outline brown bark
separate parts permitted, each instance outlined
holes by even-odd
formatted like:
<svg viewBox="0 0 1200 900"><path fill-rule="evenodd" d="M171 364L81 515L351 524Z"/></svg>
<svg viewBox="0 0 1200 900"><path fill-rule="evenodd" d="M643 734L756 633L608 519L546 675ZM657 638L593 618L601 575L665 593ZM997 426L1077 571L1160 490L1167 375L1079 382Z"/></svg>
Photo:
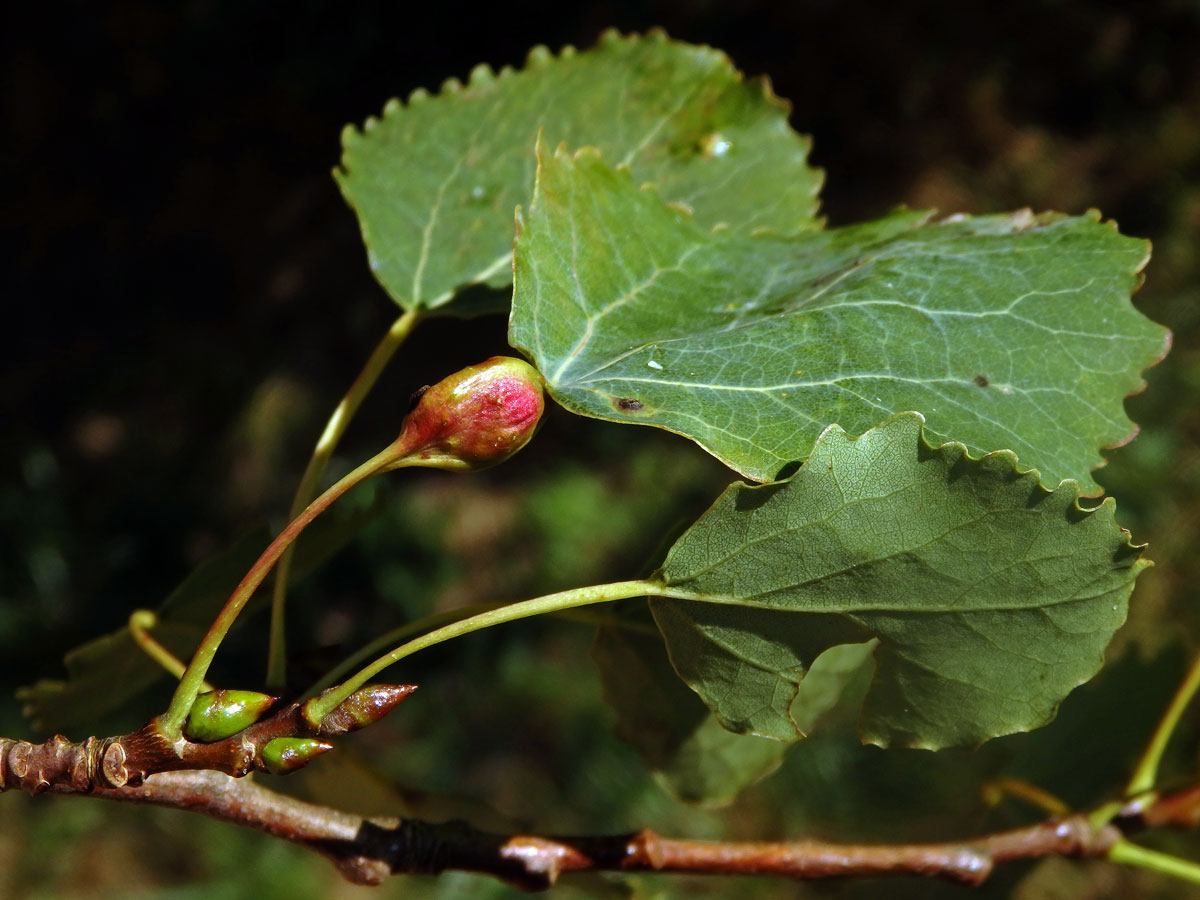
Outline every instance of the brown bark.
<svg viewBox="0 0 1200 900"><path fill-rule="evenodd" d="M1193 828L1200 824L1200 784L1165 795L1151 793L1132 799L1107 824L1095 825L1086 813L1057 816L1027 827L954 842L886 845L848 845L806 840L782 842L706 842L665 838L650 830L615 836L559 837L487 834L460 822L437 824L394 818L366 818L278 794L242 776L265 768L261 750L277 737L324 737L355 729L383 717L414 689L409 686L382 685L362 690L314 725L306 719L302 705L290 704L226 740L203 743L165 738L153 721L133 734L73 743L60 735L40 744L0 738L0 788L88 796L199 812L288 840L328 856L350 882L377 885L392 873L433 874L450 869L489 874L528 890L546 889L562 874L591 871L646 871L709 874L766 874L804 879L858 876L907 875L939 877L967 885L983 884L998 863L1053 855L1103 858L1118 840L1150 827Z"/></svg>
<svg viewBox="0 0 1200 900"><path fill-rule="evenodd" d="M971 886L983 884L998 863L1049 856L1103 858L1115 842L1151 823L1185 827L1200 818L1200 788L1193 787L1148 803L1135 815L1121 815L1108 824L1095 826L1084 813L1052 818L1030 826L955 842L889 845L852 845L803 840L786 842L705 842L665 838L649 830L626 835L575 837L489 834L457 822L438 824L391 818L366 818L281 795L247 779L237 779L212 770L156 773L137 786L95 787L87 793L100 798L186 809L250 827L304 846L328 857L350 882L378 885L390 874L434 874L451 869L493 875L529 891L549 888L563 874L593 871L643 871L710 874L766 874L810 880L838 877L898 875L936 877ZM47 788L60 794L81 793L63 780Z"/></svg>
<svg viewBox="0 0 1200 900"><path fill-rule="evenodd" d="M81 742L72 742L60 734L41 744L0 738L0 790L19 789L35 794L61 787L74 794L139 785L155 773L190 770L210 770L237 777L266 768L261 751L276 737L328 737L350 731L382 718L416 688L408 685L377 685L358 691L315 725L306 720L302 705L293 703L225 740L202 743L179 738L171 741L160 731L155 720L131 734L102 739L91 737Z"/></svg>

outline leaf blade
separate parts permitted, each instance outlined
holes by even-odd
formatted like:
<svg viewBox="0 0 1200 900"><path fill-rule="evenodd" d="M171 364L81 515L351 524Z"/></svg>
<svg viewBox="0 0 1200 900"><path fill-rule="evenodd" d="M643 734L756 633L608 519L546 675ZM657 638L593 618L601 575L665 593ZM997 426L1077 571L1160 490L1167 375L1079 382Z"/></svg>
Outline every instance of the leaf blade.
<svg viewBox="0 0 1200 900"><path fill-rule="evenodd" d="M800 736L792 701L818 652L876 638L874 673L860 720L860 735L872 743L927 747L969 744L1045 724L1067 693L1099 671L1107 643L1123 620L1135 577L1147 564L1116 523L1111 499L1088 511L1077 506L1078 485L1066 481L1052 491L1042 486L1037 472L1019 470L1013 453L1003 451L972 459L960 444L929 445L916 414L901 414L853 440L835 426L823 433L808 462L791 481L759 487L734 484L672 548L660 574L672 597L650 601L676 668L728 727L787 740Z"/></svg>
<svg viewBox="0 0 1200 900"><path fill-rule="evenodd" d="M133 705L136 699L144 699L150 689L170 679L169 674L136 644L127 626L73 647L64 656L66 679L45 678L17 689L16 696L22 703L22 713L39 732L88 733L98 722L117 718L126 728L140 725L139 717L152 712ZM245 534L195 568L168 595L157 608L154 637L179 659L187 660L228 597L272 537L263 526ZM335 508L313 524L298 541L293 575L298 581L347 543L380 512L381 502L360 495L359 500ZM260 591L250 607L264 603L269 595Z"/></svg>
<svg viewBox="0 0 1200 900"><path fill-rule="evenodd" d="M688 436L746 477L765 482L807 455L818 432L831 421L859 434L890 414L913 409L925 414L932 437L962 441L976 453L1009 447L1053 482L1070 476L1099 494L1090 472L1104 462L1098 448L1120 445L1134 432L1121 401L1142 387L1141 372L1165 353L1169 335L1128 303L1147 255L1146 243L1120 235L1094 215L1075 217L1019 213L933 222L926 213L903 211L860 225L781 237L706 228L604 164L594 150L543 155L533 205L519 220L510 342L536 360L555 399L575 413L620 422L650 425Z"/></svg>
<svg viewBox="0 0 1200 900"><path fill-rule="evenodd" d="M381 119L368 119L363 130L344 129L341 167L333 174L359 220L373 273L402 307L434 309L449 304L458 288L472 283L500 287L510 284L513 207L527 201L536 166L532 150L541 128L547 141L599 145L633 170L638 178L660 184L664 197L693 206L701 220L789 232L814 227L821 174L806 165L809 142L787 126L788 105L774 96L765 82L746 81L719 51L668 40L661 32L627 38L608 31L593 50L580 53L569 47L557 56L535 47L522 71L476 68L465 85L451 79L436 97L417 90L405 105L389 101Z"/></svg>
<svg viewBox="0 0 1200 900"><path fill-rule="evenodd" d="M779 767L788 744L734 734L720 726L697 696L674 675L661 638L655 631L644 602L623 604L614 622L598 629L591 653L599 669L606 700L617 716L616 734L636 749L654 773L657 782L678 800L707 808L728 806L742 790L770 775Z"/></svg>

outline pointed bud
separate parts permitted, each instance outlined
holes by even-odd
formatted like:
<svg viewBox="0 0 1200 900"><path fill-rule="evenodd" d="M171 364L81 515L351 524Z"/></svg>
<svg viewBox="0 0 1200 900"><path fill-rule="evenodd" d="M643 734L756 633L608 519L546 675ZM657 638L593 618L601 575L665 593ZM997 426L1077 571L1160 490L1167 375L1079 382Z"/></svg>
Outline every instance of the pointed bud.
<svg viewBox="0 0 1200 900"><path fill-rule="evenodd" d="M481 364L465 368L420 393L404 422L400 436L394 444L398 457L397 465L416 465L459 471L480 469L504 461L523 447L533 434L544 410L543 381L537 370L522 360L505 357L494 357Z"/></svg>
<svg viewBox="0 0 1200 900"><path fill-rule="evenodd" d="M380 720L416 689L415 685L380 684L362 688L354 692L318 722L313 724L319 735L328 736L357 730ZM303 712L308 719L308 703Z"/></svg>
<svg viewBox="0 0 1200 900"><path fill-rule="evenodd" d="M279 737L268 742L261 752L262 761L267 771L274 775L286 775L306 765L317 757L333 749L331 744L309 738L287 737Z"/></svg>
<svg viewBox="0 0 1200 900"><path fill-rule="evenodd" d="M218 690L200 694L193 703L183 733L189 740L208 743L225 739L254 724L278 698L257 692L234 690Z"/></svg>

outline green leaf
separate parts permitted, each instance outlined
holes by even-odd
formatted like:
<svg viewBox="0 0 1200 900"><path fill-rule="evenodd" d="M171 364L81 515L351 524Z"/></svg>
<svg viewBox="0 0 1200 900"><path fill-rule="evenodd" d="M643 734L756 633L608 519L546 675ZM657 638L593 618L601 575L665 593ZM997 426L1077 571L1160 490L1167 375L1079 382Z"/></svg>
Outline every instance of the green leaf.
<svg viewBox="0 0 1200 900"><path fill-rule="evenodd" d="M466 85L450 79L436 97L417 90L405 105L392 99L379 119L368 119L362 131L349 127L343 132L343 158L335 177L359 219L372 270L393 299L406 309L442 307L464 286L477 283L499 288L510 285L514 206L528 201L536 165L534 146L541 128L547 141L595 145L629 166L640 181L655 181L665 198L694 207L698 222L726 222L743 230L762 227L788 234L814 226L821 174L805 165L809 142L788 128L786 104L773 96L764 80L744 81L725 55L712 49L670 41L661 33L625 38L609 31L592 50L580 54L568 46L555 58L542 46L530 52L524 71L474 69Z"/></svg>
<svg viewBox="0 0 1200 900"><path fill-rule="evenodd" d="M167 673L138 648L126 628L89 641L69 651L64 658L68 679L44 679L17 689L16 696L23 704L23 713L38 732L81 736L94 730L98 722L120 710L131 699L167 677ZM201 628L167 622L154 629L154 637L171 651L185 658L195 647L204 633ZM137 721L129 721L127 726L136 727Z"/></svg>
<svg viewBox="0 0 1200 900"><path fill-rule="evenodd" d="M97 722L128 707L132 699L171 676L136 645L127 627L122 628L71 649L64 657L67 679L43 679L16 691L25 715L39 732L81 734L92 731ZM189 659L209 625L243 576L272 538L266 528L260 528L239 538L232 546L201 564L168 595L157 611L158 622L151 635L181 660ZM294 576L296 582L347 543L376 516L381 506L364 492L357 493L358 502L347 499L314 522L298 540ZM266 603L269 593L262 588L253 603ZM125 723L132 728L141 723L135 721Z"/></svg>
<svg viewBox="0 0 1200 900"><path fill-rule="evenodd" d="M676 669L731 730L796 740L813 701L797 694L815 657L827 648L876 640L875 669L861 712L859 735L869 743L933 748L976 743L998 735L1031 729L1049 721L1064 696L1099 670L1107 643L1124 619L1135 576L1148 564L1115 522L1112 499L1091 510L1079 508L1077 484L1066 481L1051 491L1041 485L1037 471L1021 471L1009 450L971 458L961 444L928 445L918 414L898 415L854 440L835 425L821 434L807 463L790 481L758 487L735 483L671 549L660 575L672 599L650 601Z"/></svg>
<svg viewBox="0 0 1200 900"><path fill-rule="evenodd" d="M925 213L901 211L867 224L782 237L708 228L604 164L593 149L571 156L561 150L542 159L532 207L519 220L510 342L533 356L556 400L575 413L616 421L652 425L688 436L745 476L765 482L808 455L819 430L834 421L856 435L897 411L916 410L925 415L932 438L961 440L975 453L1008 447L1053 483L1069 476L1099 494L1089 472L1104 462L1097 449L1122 443L1134 433L1121 401L1143 385L1139 373L1165 353L1168 333L1133 309L1128 299L1147 256L1147 243L1122 236L1096 216L1010 214L934 221Z"/></svg>
<svg viewBox="0 0 1200 900"><path fill-rule="evenodd" d="M711 808L727 805L744 789L778 769L788 745L773 740L733 734L720 725L693 691L681 682L670 665L663 642L647 612L644 601L635 612L619 613L620 623L600 627L591 652L599 668L607 702L617 714L616 734L636 749L651 768L659 784L678 800Z"/></svg>

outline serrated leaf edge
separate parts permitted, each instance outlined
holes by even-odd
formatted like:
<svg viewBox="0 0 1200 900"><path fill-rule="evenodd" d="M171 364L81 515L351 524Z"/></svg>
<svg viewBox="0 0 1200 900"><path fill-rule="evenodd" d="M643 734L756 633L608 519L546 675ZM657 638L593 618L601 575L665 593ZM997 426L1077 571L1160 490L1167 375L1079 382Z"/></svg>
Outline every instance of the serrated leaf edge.
<svg viewBox="0 0 1200 900"><path fill-rule="evenodd" d="M1115 523L1116 500L1110 496L1096 506L1081 506L1080 499L1089 499L1080 493L1080 484L1076 479L1064 478L1052 487L1048 486L1037 468L1021 468L1018 456L1012 449L1001 449L975 454L962 442L951 440L936 444L931 442L926 435L925 416L917 410L897 412L857 436L851 434L837 423L827 425L816 438L808 458L812 458L830 435L836 434L844 438L847 444L856 444L899 421L916 419L918 426L918 439L926 450L943 455L949 451L960 453L963 458L977 465L985 460L996 459L1007 461L1015 475L1021 478L1033 476L1039 489L1049 495L1065 489L1072 494L1071 507L1075 514L1087 518L1103 511L1124 536L1124 549L1141 552L1149 543L1133 544L1131 532ZM700 520L712 510L730 490L751 490L775 489L803 475L803 465L796 473L785 479L766 483L735 482L723 491L695 521ZM702 602L723 602L707 595L680 592L664 594L675 599L695 600ZM663 565L651 576L662 582L670 592L670 586L662 577ZM1138 560L1145 565L1153 565L1152 560ZM744 605L743 600L725 602Z"/></svg>
<svg viewBox="0 0 1200 900"><path fill-rule="evenodd" d="M913 229L965 223L973 220L1006 217L1013 221L1013 232L1017 233L1051 225L1059 221L1075 218L1088 220L1108 228L1120 236L1141 242L1145 248L1139 262L1127 273L1137 281L1129 292L1131 296L1139 290L1144 280L1143 272L1151 257L1151 241L1122 234L1115 219L1104 219L1100 211L1091 207L1078 217L1055 210L1034 211L1028 206L1014 210L981 215L954 213L939 217L936 210L927 210L925 218L914 225ZM1124 410L1124 400L1141 393L1148 386L1144 374L1162 361L1171 349L1173 338L1171 330L1159 325L1163 332L1162 351L1134 374L1139 376L1139 382L1122 396L1122 414L1130 427L1129 433L1110 443L1100 443L1095 452L1120 448L1131 442L1140 433L1140 426ZM688 439L738 474L753 481L758 480L749 472L726 460L691 435L656 422L644 422L621 417L576 412L559 399L557 385L548 378L547 389L560 405L577 414L617 423L654 427ZM594 146L582 146L571 151L563 141L555 149L553 156L571 163L590 160L606 165L610 170L624 174L632 185L632 173L628 165L607 166L602 151ZM663 200L656 184L648 182L638 186L639 191L651 193L665 206L695 224L692 210L686 205ZM530 215L535 212L541 185L544 150L540 135L535 151L538 159L533 196L529 208ZM744 233L751 238L772 238L780 236L772 229L756 228ZM1075 480L1079 487L1077 497L1090 498L1103 496L1105 488L1097 483L1095 492L1084 492L1079 481ZM733 231L726 223L718 222L709 229L710 234ZM514 251L523 222L522 209L518 207ZM1107 466L1108 459L1102 455L1100 461L1090 467L1089 474ZM511 343L531 359L535 358L530 348ZM779 483L773 480L763 480L764 484ZM817 446L815 440L809 457ZM903 204L897 210L908 209Z"/></svg>
<svg viewBox="0 0 1200 900"><path fill-rule="evenodd" d="M848 444L853 444L898 420L915 418L918 423L918 439L927 451L941 454L949 450L962 454L963 458L975 464L994 458L1008 461L1017 477L1034 476L1038 488L1049 495L1063 488L1073 493L1071 509L1082 517L1090 517L1102 511L1123 536L1123 549L1137 554L1137 558L1130 567L1133 580L1144 570L1154 565L1153 561L1142 557L1141 553L1149 544L1134 544L1130 532L1115 522L1116 501L1108 496L1098 506L1086 507L1080 505L1080 484L1074 479L1061 479L1054 488L1047 487L1036 467L1022 469L1015 451L1003 449L973 455L965 444L955 441L946 441L935 445L926 438L924 415L916 411L905 411L893 415L858 436L853 436L836 423L825 427L814 442L810 460L820 445L832 434L839 434ZM1061 704L1072 691L1091 680L1104 665L1105 651L1101 650L1088 674L1077 681L1055 706L1044 721L1021 723L1006 731L995 732L980 739L977 746L996 737L1029 731L1047 724L1054 719ZM742 600L721 600L715 596L678 591L672 588L663 575L664 564L650 577L664 586L661 597L696 602L723 603L729 605L746 605ZM861 741L883 748L900 747L911 749L938 750L950 745L916 741L889 741L864 733L860 717L859 734ZM730 490L751 490L774 489L800 475L803 469L787 479L767 484L736 482L723 491L696 521L700 520L720 502ZM787 708L787 717L795 729L798 741L808 737L795 721L790 708L799 694L800 686L807 675L807 668L796 684ZM714 716L726 728L725 720L713 710L704 693L684 680L705 702ZM668 656L678 675L678 669L667 642ZM741 732L731 729L735 733L751 734L762 737L774 737L751 731ZM876 635L870 635L871 639L882 640Z"/></svg>
<svg viewBox="0 0 1200 900"><path fill-rule="evenodd" d="M523 66L519 69L507 64L497 71L484 62L471 68L466 85L456 77L444 79L436 95L423 87L415 88L404 101L394 97L385 102L380 115L368 115L360 128L351 122L344 125L340 133L341 157L331 171L346 203L356 212L372 271L377 268L373 237L344 186L344 180L353 175L345 157L355 146L390 117L402 114L406 108L440 97L452 98L474 87L481 87L545 68L557 61L574 58L580 53L574 45L565 44L556 55L544 45L536 45L527 52ZM662 28L652 28L643 34L631 33L625 35L615 29L605 30L590 51L621 44L672 44L690 51L711 56L718 67L724 67L735 81L757 84L766 103L781 112L780 125L788 129L791 103L775 94L766 75L748 79L726 53L707 44L695 44L671 39ZM826 220L820 214L820 193L825 181L825 171L809 162L813 142L811 136L794 132L801 145L805 164L815 175L809 196L814 202L811 213L814 228L823 228ZM410 297L400 304L406 308L434 310L465 287L480 283L504 264L504 257L498 259L446 294L420 300ZM759 228L762 233L774 233L771 229Z"/></svg>

